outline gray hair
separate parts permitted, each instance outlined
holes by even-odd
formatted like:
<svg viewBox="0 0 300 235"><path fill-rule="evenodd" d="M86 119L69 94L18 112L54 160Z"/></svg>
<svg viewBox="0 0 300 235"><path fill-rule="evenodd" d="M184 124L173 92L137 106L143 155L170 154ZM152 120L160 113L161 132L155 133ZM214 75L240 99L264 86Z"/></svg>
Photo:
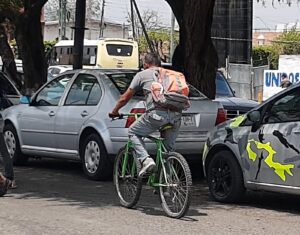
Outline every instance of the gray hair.
<svg viewBox="0 0 300 235"><path fill-rule="evenodd" d="M160 58L157 54L153 53L147 53L144 58L144 63L155 66L161 66L161 62Z"/></svg>

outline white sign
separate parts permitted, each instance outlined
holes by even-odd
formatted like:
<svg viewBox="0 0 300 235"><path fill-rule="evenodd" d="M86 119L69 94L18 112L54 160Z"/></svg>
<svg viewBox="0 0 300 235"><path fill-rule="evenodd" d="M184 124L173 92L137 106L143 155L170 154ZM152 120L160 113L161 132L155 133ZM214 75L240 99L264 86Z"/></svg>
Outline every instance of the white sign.
<svg viewBox="0 0 300 235"><path fill-rule="evenodd" d="M286 73L290 81L290 82L295 83L300 81L300 68L299 71L291 72L279 70L265 70L264 72L264 76L263 95L263 100L265 100L269 98L274 95L283 90L280 86L282 79L281 77L283 73Z"/></svg>

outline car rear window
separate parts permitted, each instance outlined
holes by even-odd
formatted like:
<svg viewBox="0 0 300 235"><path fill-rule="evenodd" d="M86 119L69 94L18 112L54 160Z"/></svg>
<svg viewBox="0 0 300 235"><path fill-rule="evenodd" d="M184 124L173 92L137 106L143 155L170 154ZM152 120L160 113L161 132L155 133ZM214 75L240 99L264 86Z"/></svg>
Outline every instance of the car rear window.
<svg viewBox="0 0 300 235"><path fill-rule="evenodd" d="M114 74L108 74L108 76L120 92L122 95L127 90L132 80L136 73L118 73ZM193 86L189 84L188 83L190 91L189 96L191 98L205 98L207 97L203 94ZM136 92L136 96L144 96L142 92L138 92L137 94Z"/></svg>
<svg viewBox="0 0 300 235"><path fill-rule="evenodd" d="M232 92L231 88L230 88L228 83L227 83L226 79L223 75L218 72L217 71L216 78L216 95L220 97L234 97L234 94Z"/></svg>
<svg viewBox="0 0 300 235"><path fill-rule="evenodd" d="M108 76L114 84L121 94L125 93L125 92L128 88L132 80L136 73L118 73L114 74L108 74Z"/></svg>

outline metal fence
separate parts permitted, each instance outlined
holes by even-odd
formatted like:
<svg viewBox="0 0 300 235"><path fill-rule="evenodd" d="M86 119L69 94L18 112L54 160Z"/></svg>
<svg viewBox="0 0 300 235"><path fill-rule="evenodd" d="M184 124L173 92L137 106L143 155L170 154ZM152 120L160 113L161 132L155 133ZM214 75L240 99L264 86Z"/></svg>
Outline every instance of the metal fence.
<svg viewBox="0 0 300 235"><path fill-rule="evenodd" d="M269 69L269 66L252 67L252 65L248 64L236 64L228 63L226 68L227 73L226 77L227 77L229 83L235 92L236 96L242 98L250 99L258 101L262 101L263 86L263 82L264 70Z"/></svg>

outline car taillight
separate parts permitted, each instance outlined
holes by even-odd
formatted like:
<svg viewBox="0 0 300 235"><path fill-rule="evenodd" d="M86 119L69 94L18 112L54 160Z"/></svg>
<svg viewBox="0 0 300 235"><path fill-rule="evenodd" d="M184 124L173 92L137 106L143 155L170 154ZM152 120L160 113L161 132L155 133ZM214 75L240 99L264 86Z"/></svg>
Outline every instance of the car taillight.
<svg viewBox="0 0 300 235"><path fill-rule="evenodd" d="M127 120L125 127L125 128L129 128L135 121L136 120L135 117L128 117ZM131 110L130 113L134 114L137 113L145 113L145 109L143 108L135 108Z"/></svg>
<svg viewBox="0 0 300 235"><path fill-rule="evenodd" d="M227 120L227 116L226 112L223 108L219 108L218 111L215 125L217 125L226 121Z"/></svg>

